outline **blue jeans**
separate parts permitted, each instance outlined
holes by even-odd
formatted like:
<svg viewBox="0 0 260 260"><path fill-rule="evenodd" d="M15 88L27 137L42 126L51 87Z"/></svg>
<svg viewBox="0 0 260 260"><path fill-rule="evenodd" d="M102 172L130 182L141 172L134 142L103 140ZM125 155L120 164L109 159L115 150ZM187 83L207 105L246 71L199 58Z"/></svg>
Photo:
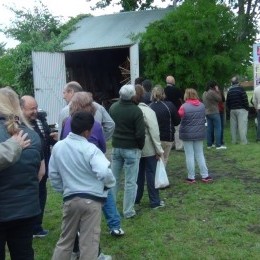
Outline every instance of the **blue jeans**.
<svg viewBox="0 0 260 260"><path fill-rule="evenodd" d="M207 146L212 146L212 136L216 135L215 136L216 142L216 147L222 146L221 145L221 122L219 113L215 113L217 114L212 114L206 115L207 121Z"/></svg>
<svg viewBox="0 0 260 260"><path fill-rule="evenodd" d="M138 187L136 199L136 203L140 203L141 200L143 195L144 189L145 180L146 178L147 185L147 189L150 202L150 205L152 208L160 205L159 189L155 189L155 174L156 170L157 162L156 156L151 156L149 157L142 157L140 160L138 177L137 182Z"/></svg>
<svg viewBox="0 0 260 260"><path fill-rule="evenodd" d="M116 184L111 190L115 200L116 201L118 191L120 183L120 179L122 170L124 168L125 177L124 188L123 211L124 217L128 218L134 216L136 213L134 209L134 205L136 196L137 188L137 179L139 168L139 164L141 153L141 149L134 149L112 148L112 159L111 168L116 180Z"/></svg>
<svg viewBox="0 0 260 260"><path fill-rule="evenodd" d="M220 115L221 131L221 136L220 141L221 139L221 145L224 145L224 113L222 112L219 113ZM215 142L215 139L214 132L212 132L212 144L216 143Z"/></svg>
<svg viewBox="0 0 260 260"><path fill-rule="evenodd" d="M108 226L110 230L119 229L120 227L120 222L121 220L120 215L118 212L111 190L109 190L106 201L102 208L104 216L105 216L107 223Z"/></svg>
<svg viewBox="0 0 260 260"><path fill-rule="evenodd" d="M224 145L224 113L222 112L220 112L220 116L221 128L221 145Z"/></svg>
<svg viewBox="0 0 260 260"><path fill-rule="evenodd" d="M188 178L191 179L195 179L195 158L199 168L201 177L204 178L208 177L208 171L205 160L203 149L203 140L199 141L183 141L185 154L186 160L186 164L188 172Z"/></svg>

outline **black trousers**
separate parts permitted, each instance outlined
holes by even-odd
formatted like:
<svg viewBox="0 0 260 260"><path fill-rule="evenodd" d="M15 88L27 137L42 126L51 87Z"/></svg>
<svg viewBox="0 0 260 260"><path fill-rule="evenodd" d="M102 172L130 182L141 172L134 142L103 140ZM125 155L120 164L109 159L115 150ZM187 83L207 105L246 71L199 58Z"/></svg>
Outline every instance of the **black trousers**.
<svg viewBox="0 0 260 260"><path fill-rule="evenodd" d="M3 260L5 259L5 245L7 244L9 249L10 255L12 260L34 260L34 252L32 247L33 235L33 226L35 222L35 217L29 218L16 220L7 222L0 222L0 259Z"/></svg>
<svg viewBox="0 0 260 260"><path fill-rule="evenodd" d="M44 212L47 198L47 187L46 185L48 177L46 173L41 180L39 184L39 199L41 211L41 213L36 217L33 232L35 234L42 231L43 230L42 225Z"/></svg>

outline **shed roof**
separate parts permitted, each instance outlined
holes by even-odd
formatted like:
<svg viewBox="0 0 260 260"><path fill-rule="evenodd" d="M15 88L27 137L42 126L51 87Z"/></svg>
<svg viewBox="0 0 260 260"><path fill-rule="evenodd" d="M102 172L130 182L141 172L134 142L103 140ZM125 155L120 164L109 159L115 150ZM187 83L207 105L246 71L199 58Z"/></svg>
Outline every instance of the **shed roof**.
<svg viewBox="0 0 260 260"><path fill-rule="evenodd" d="M131 36L132 36L145 31L147 26L154 21L162 19L166 14L173 10L173 8L167 8L163 9L159 9L140 11L124 12L108 15L96 16L92 16L84 18L76 24L76 28L68 37L64 42L65 44L69 44L62 49L65 51L74 51L92 49L110 48L117 47L129 46L135 43L134 42Z"/></svg>

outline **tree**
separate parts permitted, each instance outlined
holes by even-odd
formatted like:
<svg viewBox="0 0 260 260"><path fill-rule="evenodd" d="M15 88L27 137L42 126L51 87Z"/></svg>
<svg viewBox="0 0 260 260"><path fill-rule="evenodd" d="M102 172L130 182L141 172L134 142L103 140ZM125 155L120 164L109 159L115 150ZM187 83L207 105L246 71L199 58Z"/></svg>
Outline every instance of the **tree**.
<svg viewBox="0 0 260 260"><path fill-rule="evenodd" d="M242 41L248 37L251 37L251 34L256 32L253 29L258 22L260 15L260 0L215 0L217 4L220 3L231 7L237 14L239 18L239 25L237 33L237 40ZM123 11L132 11L156 8L160 7L160 5L154 5L154 0L120 0L116 1L108 0L101 0L97 3L95 8L103 8L113 4L120 5ZM175 7L179 6L185 2L185 0L170 0L171 5ZM162 0L163 3L166 0Z"/></svg>
<svg viewBox="0 0 260 260"><path fill-rule="evenodd" d="M112 4L119 5L122 7L123 11L130 11L143 10L151 8L153 3L154 3L154 0L121 0L117 1L107 0L101 0L97 2L96 7L93 8L104 8Z"/></svg>
<svg viewBox="0 0 260 260"><path fill-rule="evenodd" d="M141 37L141 49L143 60L145 76L161 84L167 74L173 74L182 88L196 85L200 88L204 88L205 83L209 80L215 79L222 85L228 81L233 74L244 72L247 65L249 64L251 47L255 39L253 36L242 42L236 41L238 26L239 26L237 17L225 5L216 4L214 0L187 0L182 5L163 19L152 24L148 27L146 32Z"/></svg>
<svg viewBox="0 0 260 260"><path fill-rule="evenodd" d="M9 27L2 28L1 31L5 33L8 37L12 37L20 42L14 49L10 50L0 58L0 72L1 76L0 80L0 84L10 85L13 86L16 91L21 94L33 94L32 62L32 58L31 55L32 51L45 51L50 52L61 51L63 46L62 42L74 28L74 25L86 15L80 15L72 19L63 25L58 17L53 16L49 11L46 6L39 1L39 6L35 6L32 11L28 9L19 10L12 7L8 8L15 14L15 18ZM6 64L11 67L6 68ZM7 69L9 73L5 73ZM10 73L13 73L11 78Z"/></svg>

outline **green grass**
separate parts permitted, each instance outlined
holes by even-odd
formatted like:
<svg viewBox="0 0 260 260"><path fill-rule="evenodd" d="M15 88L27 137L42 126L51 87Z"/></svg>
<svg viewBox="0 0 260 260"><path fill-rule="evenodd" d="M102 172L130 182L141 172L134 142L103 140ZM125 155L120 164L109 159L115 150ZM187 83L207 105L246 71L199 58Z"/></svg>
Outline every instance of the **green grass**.
<svg viewBox="0 0 260 260"><path fill-rule="evenodd" d="M231 145L228 125L225 131L225 139L228 150L205 150L206 161L210 172L214 179L214 183L206 184L198 182L192 186L183 181L186 177L186 170L184 153L172 151L167 169L171 186L167 189L160 191L161 197L166 203L166 207L155 210L149 209L148 196L146 192L139 208L137 217L129 220L122 219L122 227L125 231L125 236L120 238L110 237L103 217L102 222L101 245L103 253L112 255L114 260L146 259L206 259L210 260L217 259L260 259L260 183L259 158L260 144L255 143L255 126L251 120L248 133L250 145ZM51 187L48 187L49 196L46 208L44 228L51 230L47 238L34 240L35 260L51 260L52 253L59 236L61 223L62 201L61 196L54 192ZM119 199L118 209L122 209L122 200Z"/></svg>

